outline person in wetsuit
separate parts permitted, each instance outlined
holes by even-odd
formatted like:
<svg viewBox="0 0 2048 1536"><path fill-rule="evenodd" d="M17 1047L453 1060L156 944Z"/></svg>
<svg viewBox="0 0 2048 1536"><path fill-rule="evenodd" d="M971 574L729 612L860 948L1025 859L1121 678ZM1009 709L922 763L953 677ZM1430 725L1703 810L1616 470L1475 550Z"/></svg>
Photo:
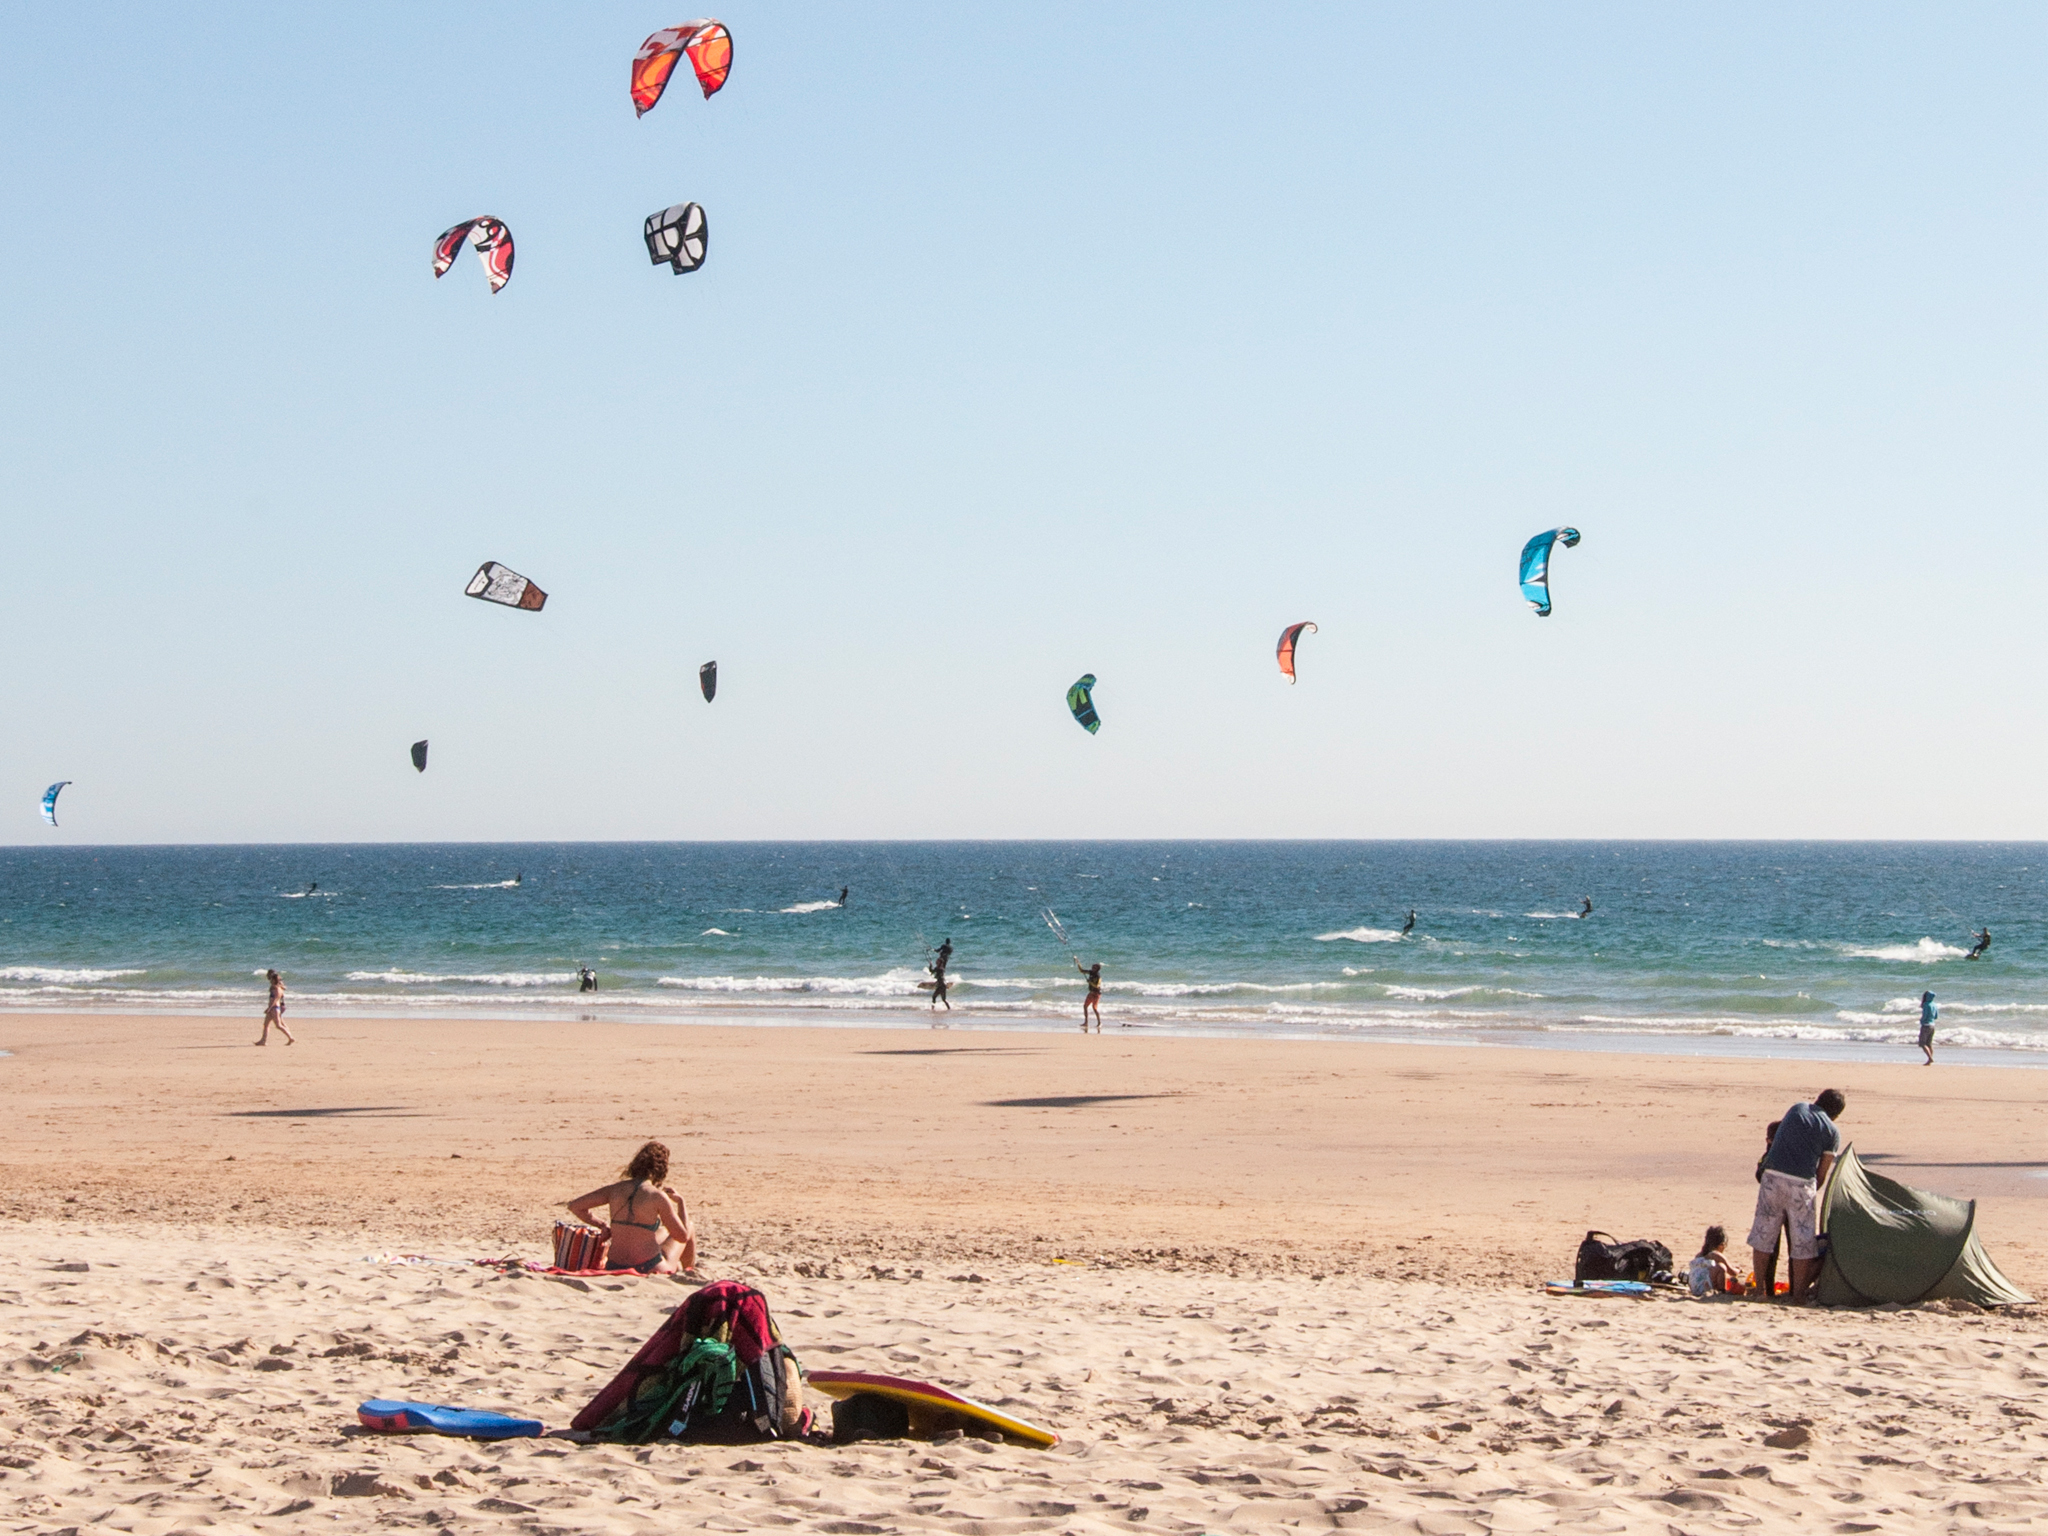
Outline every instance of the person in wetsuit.
<svg viewBox="0 0 2048 1536"><path fill-rule="evenodd" d="M839 897L838 905L843 908L847 905L849 892L849 887L842 887Z"/></svg>
<svg viewBox="0 0 2048 1536"><path fill-rule="evenodd" d="M949 937L943 941L929 969L933 978L933 997L931 1006L934 1010L942 1001L949 1012L947 968L953 953L953 947Z"/></svg>
<svg viewBox="0 0 2048 1536"><path fill-rule="evenodd" d="M1088 989L1084 1002L1081 1026L1083 1033L1087 1032L1089 1014L1093 1012L1097 1033L1101 1028L1100 1000L1102 989L1101 966L1099 962L1084 968L1076 958L1074 962L1077 969L1086 977Z"/></svg>
<svg viewBox="0 0 2048 1536"><path fill-rule="evenodd" d="M1976 936L1972 947L1965 958L1974 961L1990 950L1992 940L1987 926L1981 929Z"/></svg>
<svg viewBox="0 0 2048 1536"><path fill-rule="evenodd" d="M1403 926L1400 931L1401 935L1405 937L1412 932L1416 924L1417 914L1412 908L1408 913Z"/></svg>
<svg viewBox="0 0 2048 1536"><path fill-rule="evenodd" d="M1582 918L1591 915L1593 908L1593 904L1588 895L1582 898L1583 906L1581 911L1578 915Z"/></svg>
<svg viewBox="0 0 2048 1536"><path fill-rule="evenodd" d="M595 972L587 967L579 967L579 993L585 993L597 990L597 977Z"/></svg>
<svg viewBox="0 0 2048 1536"><path fill-rule="evenodd" d="M692 1224L682 1199L665 1182L669 1172L669 1150L663 1143L651 1141L641 1147L620 1180L566 1203L580 1221L605 1230L610 1245L605 1268L653 1275L694 1270L697 1258ZM597 1219L593 1210L601 1201L608 1206L608 1221ZM644 1212L654 1215L653 1221L636 1219Z"/></svg>

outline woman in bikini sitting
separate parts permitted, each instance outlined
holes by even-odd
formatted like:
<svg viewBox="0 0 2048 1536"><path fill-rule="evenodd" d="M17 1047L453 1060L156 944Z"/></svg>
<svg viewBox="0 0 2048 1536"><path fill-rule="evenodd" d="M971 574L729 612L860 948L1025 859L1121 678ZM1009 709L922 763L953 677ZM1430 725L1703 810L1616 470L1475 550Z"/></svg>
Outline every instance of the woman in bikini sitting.
<svg viewBox="0 0 2048 1536"><path fill-rule="evenodd" d="M649 1141L636 1154L621 1179L566 1204L580 1221L606 1231L610 1241L606 1269L647 1274L663 1274L696 1269L694 1233L683 1201L664 1183L669 1171L669 1148L657 1141ZM608 1222L592 1214L599 1204L607 1205Z"/></svg>

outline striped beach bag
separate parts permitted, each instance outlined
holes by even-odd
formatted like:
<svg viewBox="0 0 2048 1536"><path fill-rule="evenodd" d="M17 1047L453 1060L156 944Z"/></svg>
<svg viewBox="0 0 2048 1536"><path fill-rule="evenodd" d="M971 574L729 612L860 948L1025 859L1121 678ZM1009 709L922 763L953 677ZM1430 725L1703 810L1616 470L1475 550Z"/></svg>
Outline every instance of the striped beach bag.
<svg viewBox="0 0 2048 1536"><path fill-rule="evenodd" d="M581 1271L604 1269L607 1260L609 1241L608 1235L596 1228L557 1221L554 1226L554 1265L558 1270Z"/></svg>

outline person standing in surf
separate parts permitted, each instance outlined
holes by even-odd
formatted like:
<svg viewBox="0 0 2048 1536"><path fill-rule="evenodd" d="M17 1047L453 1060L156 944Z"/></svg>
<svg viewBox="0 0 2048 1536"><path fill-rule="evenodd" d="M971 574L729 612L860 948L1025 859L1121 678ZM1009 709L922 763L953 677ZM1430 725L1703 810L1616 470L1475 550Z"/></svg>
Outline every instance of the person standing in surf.
<svg viewBox="0 0 2048 1536"><path fill-rule="evenodd" d="M1924 1065L1934 1065L1934 1050L1935 1022L1940 1014L1932 991L1923 991L1920 1006L1920 1017L1918 1044L1925 1057Z"/></svg>
<svg viewBox="0 0 2048 1536"><path fill-rule="evenodd" d="M933 978L933 996L931 1007L935 1010L942 1001L951 1012L948 996L949 985L946 973L954 949L949 936L942 943L929 969Z"/></svg>
<svg viewBox="0 0 2048 1536"><path fill-rule="evenodd" d="M285 988L278 970L271 969L266 972L269 989L269 995L262 1022L262 1033L255 1045L267 1045L268 1035L273 1024L286 1040L287 1044L295 1044L295 1040L284 1023L285 1002L284 998Z"/></svg>
<svg viewBox="0 0 2048 1536"><path fill-rule="evenodd" d="M1087 993L1084 999L1081 1029L1085 1034L1088 1030L1088 1021L1090 1013L1094 1015L1096 1031L1099 1035L1102 1024L1100 1009L1100 999L1102 991L1101 966L1098 962L1084 968L1075 957L1074 964L1087 980Z"/></svg>

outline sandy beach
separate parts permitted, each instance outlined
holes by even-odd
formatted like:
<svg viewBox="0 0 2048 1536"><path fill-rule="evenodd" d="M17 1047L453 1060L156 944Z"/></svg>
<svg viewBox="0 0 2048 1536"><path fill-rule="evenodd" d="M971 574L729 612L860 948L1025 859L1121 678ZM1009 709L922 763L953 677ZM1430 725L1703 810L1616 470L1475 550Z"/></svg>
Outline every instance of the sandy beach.
<svg viewBox="0 0 2048 1536"><path fill-rule="evenodd" d="M1911 1183L1980 1199L1979 1232L2015 1283L2048 1289L2048 1186L2040 1073L1354 1044L898 1030L294 1019L301 1044L256 1051L245 1019L13 1015L0 1020L0 1159L13 1238L0 1272L0 1512L20 1531L499 1526L523 1530L757 1529L1006 1531L1107 1529L1728 1530L1793 1519L1826 1530L2008 1530L2048 1512L2038 1476L2048 1335L2038 1316L1943 1307L1832 1314L1733 1303L1549 1301L1534 1284L1564 1275L1588 1226L1690 1252L1708 1221L1745 1230L1763 1124L1829 1082L1850 1095L1844 1129L1867 1161ZM759 1283L805 1364L925 1376L1060 1431L1052 1452L967 1443L623 1449L534 1441L498 1446L356 1434L354 1403L381 1394L568 1419L685 1294L676 1280L567 1281L471 1266L367 1263L376 1254L542 1258L558 1202L606 1180L646 1136L671 1144L709 1273Z"/></svg>

